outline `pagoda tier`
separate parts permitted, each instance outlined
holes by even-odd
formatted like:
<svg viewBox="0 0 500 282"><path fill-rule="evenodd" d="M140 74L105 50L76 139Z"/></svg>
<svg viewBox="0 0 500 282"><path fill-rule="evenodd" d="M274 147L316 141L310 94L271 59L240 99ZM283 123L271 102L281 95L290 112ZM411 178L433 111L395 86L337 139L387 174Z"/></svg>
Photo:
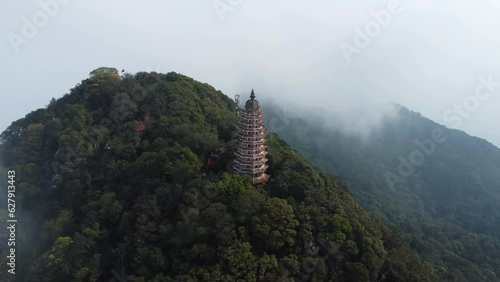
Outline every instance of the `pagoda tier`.
<svg viewBox="0 0 500 282"><path fill-rule="evenodd" d="M242 114L239 123L239 132L237 153L235 152L236 158L234 168L235 172L241 174L249 174L252 178L252 184L261 184L268 180L270 176L265 173L268 167L265 163L269 160L266 157L267 153L265 143L265 131L262 111L260 109L260 103L255 99L255 95L252 89L250 98L252 98L246 102L245 110Z"/></svg>
<svg viewBox="0 0 500 282"><path fill-rule="evenodd" d="M240 136L238 139L239 142L257 142L262 144L262 146L265 142L265 140L264 136L258 136L246 137Z"/></svg>

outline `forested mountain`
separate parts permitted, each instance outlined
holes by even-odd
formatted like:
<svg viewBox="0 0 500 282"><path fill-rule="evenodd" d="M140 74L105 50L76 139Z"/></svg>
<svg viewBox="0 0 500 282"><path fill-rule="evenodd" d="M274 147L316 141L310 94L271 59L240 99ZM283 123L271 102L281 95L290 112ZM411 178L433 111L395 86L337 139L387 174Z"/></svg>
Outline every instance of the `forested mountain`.
<svg viewBox="0 0 500 282"><path fill-rule="evenodd" d="M363 211L340 180L320 171L275 135L268 134L269 182L256 188L249 184L249 178L229 173L234 156L238 117L234 113L235 105L233 101L212 87L176 73L160 74L153 72L119 76L114 69L102 68L95 71L63 97L13 123L1 136L2 175L7 179L6 170L15 170L17 234L15 276L6 272L8 250L4 244L1 253L1 281L321 281L435 281L435 276L430 266L405 246L379 221ZM0 213L0 220L6 223L7 213L4 208ZM6 193L0 193L0 202L7 203ZM365 189L373 189L369 181Z"/></svg>
<svg viewBox="0 0 500 282"><path fill-rule="evenodd" d="M500 281L500 150L485 140L470 136L461 131L449 129L401 106L395 105L396 117L388 117L366 138L355 137L335 128L335 120L290 113L285 116L277 107L267 107L267 119L282 120L275 127L275 131L296 150L320 168L345 180L356 199L364 209L388 223L393 231L412 249L433 265L434 271L442 281Z"/></svg>

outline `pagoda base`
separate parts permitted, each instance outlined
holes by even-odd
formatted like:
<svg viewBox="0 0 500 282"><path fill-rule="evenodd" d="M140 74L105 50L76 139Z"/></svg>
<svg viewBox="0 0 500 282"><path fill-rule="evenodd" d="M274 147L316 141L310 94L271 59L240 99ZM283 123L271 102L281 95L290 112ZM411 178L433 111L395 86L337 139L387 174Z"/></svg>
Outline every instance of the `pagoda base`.
<svg viewBox="0 0 500 282"><path fill-rule="evenodd" d="M257 184L261 184L268 181L270 177L271 176L267 174L263 174L263 175L257 178L252 178L252 184L256 185Z"/></svg>

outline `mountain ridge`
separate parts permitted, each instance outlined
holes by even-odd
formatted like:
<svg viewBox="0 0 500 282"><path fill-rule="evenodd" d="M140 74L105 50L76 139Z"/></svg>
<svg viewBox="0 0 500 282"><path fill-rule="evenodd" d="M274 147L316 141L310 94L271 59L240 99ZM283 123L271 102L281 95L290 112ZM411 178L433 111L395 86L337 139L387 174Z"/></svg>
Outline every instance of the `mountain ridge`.
<svg viewBox="0 0 500 282"><path fill-rule="evenodd" d="M121 273L132 281L288 281L323 281L328 279L339 281L434 281L435 277L428 264L411 252L381 223L364 212L341 181L320 171L300 156L275 134L268 134L269 173L273 176L267 184L256 188L249 184L249 178L229 173L234 155L238 119L233 101L212 87L176 73L160 74L153 72L119 76L114 68L103 68L97 70L60 99L53 99L45 109L39 109L16 121L0 135L2 142L0 149L4 166L17 172L18 215L24 222L18 231L18 256L16 281L106 281ZM208 164L206 159L214 152L219 152L216 162ZM6 282L13 278L2 269L0 275ZM7 216L5 210L0 210L0 219Z"/></svg>

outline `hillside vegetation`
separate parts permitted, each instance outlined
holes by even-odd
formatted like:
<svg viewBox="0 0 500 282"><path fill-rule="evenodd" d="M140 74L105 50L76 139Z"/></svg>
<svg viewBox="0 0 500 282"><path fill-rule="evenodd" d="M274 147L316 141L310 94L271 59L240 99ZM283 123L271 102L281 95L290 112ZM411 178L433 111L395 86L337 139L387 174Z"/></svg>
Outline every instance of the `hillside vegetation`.
<svg viewBox="0 0 500 282"><path fill-rule="evenodd" d="M285 121L277 123L276 132L301 154L325 171L336 175L350 183L349 188L362 207L387 223L409 247L421 255L426 261L430 262L441 281L500 281L500 150L485 140L470 136L458 130L451 130L401 106L396 105L397 117L387 118L365 141L337 130L331 121L299 115L289 115ZM271 106L267 111L267 119L283 119L284 115Z"/></svg>
<svg viewBox="0 0 500 282"><path fill-rule="evenodd" d="M115 69L103 68L94 72L62 98L52 100L46 108L33 111L24 118L16 121L1 135L1 150L4 169L16 170L16 202L18 220L16 275L5 273L7 248L2 249L0 280L7 281L120 281L180 281L436 281L431 268L407 248L380 222L364 212L339 180L318 170L274 134L268 136L270 183L257 187L250 186L248 177L229 173L234 156L238 117L233 112L235 105L232 100L210 86L176 73L143 73L119 77ZM0 219L5 223L6 211L1 210ZM5 193L1 193L0 201L6 202ZM216 160L207 166L210 155Z"/></svg>

